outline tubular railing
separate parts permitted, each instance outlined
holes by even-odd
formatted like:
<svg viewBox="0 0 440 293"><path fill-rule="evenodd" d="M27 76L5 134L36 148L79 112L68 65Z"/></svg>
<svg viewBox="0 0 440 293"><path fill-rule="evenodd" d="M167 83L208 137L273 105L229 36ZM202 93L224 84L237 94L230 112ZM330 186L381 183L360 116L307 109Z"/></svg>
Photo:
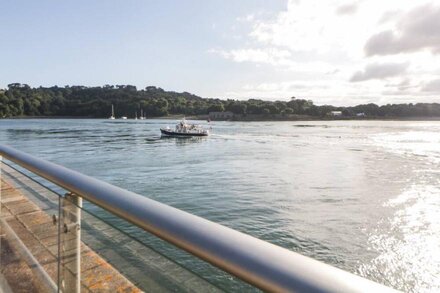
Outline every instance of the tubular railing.
<svg viewBox="0 0 440 293"><path fill-rule="evenodd" d="M150 199L146 197L120 188L53 163L38 158L4 145L0 145L0 155L26 169L88 201L178 247L262 290L271 291L328 292L379 292L394 291L392 289L342 270L237 231Z"/></svg>

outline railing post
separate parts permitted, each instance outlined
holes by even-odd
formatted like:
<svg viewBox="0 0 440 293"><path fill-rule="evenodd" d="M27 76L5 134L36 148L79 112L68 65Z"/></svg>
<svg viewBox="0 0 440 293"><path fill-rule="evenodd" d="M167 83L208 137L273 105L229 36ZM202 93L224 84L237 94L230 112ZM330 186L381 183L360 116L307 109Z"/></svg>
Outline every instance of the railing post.
<svg viewBox="0 0 440 293"><path fill-rule="evenodd" d="M59 292L75 292L79 293L81 288L81 265L80 261L81 257L81 216L82 198L72 193L67 193L64 197L60 197L59 216L59 223L58 228L59 237L58 284Z"/></svg>

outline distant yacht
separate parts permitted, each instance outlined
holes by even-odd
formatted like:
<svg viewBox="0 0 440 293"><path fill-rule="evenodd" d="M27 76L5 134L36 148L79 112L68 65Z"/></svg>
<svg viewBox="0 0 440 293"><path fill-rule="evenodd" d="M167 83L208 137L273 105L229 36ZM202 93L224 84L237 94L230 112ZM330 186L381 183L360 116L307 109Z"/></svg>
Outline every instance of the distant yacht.
<svg viewBox="0 0 440 293"><path fill-rule="evenodd" d="M125 120L128 118L125 116L121 116L120 119Z"/></svg>
<svg viewBox="0 0 440 293"><path fill-rule="evenodd" d="M114 107L112 103L112 113L110 117L108 119L114 120L115 119L114 112Z"/></svg>

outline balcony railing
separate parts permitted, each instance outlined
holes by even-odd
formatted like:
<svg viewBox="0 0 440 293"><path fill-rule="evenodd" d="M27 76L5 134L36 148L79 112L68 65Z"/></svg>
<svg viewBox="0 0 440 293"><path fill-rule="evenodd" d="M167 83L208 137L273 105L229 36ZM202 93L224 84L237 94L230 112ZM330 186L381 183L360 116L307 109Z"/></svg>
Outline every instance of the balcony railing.
<svg viewBox="0 0 440 293"><path fill-rule="evenodd" d="M113 216L124 220L185 251L256 288L267 291L330 292L384 292L392 289L339 269L167 205L158 202L56 164L40 159L7 146L0 145L0 155L9 162L3 162L2 180L12 188L2 186L3 193L9 192L7 197L2 196L2 273L6 283L11 283L11 266L22 262L28 270L21 270L37 280L33 283L40 291L78 292L84 290L92 291L101 289L114 290L113 286L131 291L219 291L223 290L177 264L173 260L155 251L124 231L101 219L92 212L82 208L82 200L105 210ZM54 185L51 190L30 176L29 171ZM21 269L17 269L16 278L26 278L18 275ZM67 191L62 194L57 189ZM47 251L47 257L41 257ZM231 287L225 290L235 290Z"/></svg>

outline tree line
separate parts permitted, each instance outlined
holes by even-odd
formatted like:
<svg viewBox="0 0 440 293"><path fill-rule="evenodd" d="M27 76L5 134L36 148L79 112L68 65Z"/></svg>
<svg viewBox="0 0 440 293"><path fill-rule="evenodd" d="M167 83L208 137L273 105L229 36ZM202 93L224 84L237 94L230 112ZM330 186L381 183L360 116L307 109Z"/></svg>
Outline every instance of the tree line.
<svg viewBox="0 0 440 293"><path fill-rule="evenodd" d="M158 117L172 114L197 115L205 115L211 112L231 111L235 114L244 116L250 114L267 116L276 115L280 116L293 114L317 117L328 117L332 111L341 111L344 117L353 117L362 112L366 117L440 117L440 104L436 103L396 104L378 105L370 103L349 107L337 107L329 105L317 106L311 100L291 98L290 101L267 101L260 99L239 100L203 98L187 92L180 93L171 91L166 91L158 87L150 86L140 90L132 85L106 85L102 87L69 86L59 87L58 86L33 88L26 84L13 83L8 85L7 89L0 90L0 117L43 116L57 116L101 118L109 117L111 113L111 105L114 105L116 117L124 116L133 117L141 111L148 117Z"/></svg>

